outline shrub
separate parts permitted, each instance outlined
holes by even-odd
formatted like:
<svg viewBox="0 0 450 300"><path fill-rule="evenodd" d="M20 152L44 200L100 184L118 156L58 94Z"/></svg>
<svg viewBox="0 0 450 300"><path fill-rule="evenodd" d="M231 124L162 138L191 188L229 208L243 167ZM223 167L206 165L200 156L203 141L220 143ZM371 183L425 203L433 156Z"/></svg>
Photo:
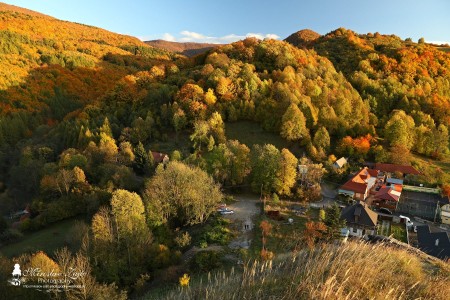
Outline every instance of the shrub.
<svg viewBox="0 0 450 300"><path fill-rule="evenodd" d="M321 220L321 221L325 220L326 215L325 210L321 209L319 211L319 220Z"/></svg>
<svg viewBox="0 0 450 300"><path fill-rule="evenodd" d="M181 233L175 238L175 242L178 247L182 249L184 249L188 247L191 243L191 237L189 233L187 232L183 232L185 233Z"/></svg>
<svg viewBox="0 0 450 300"><path fill-rule="evenodd" d="M265 261L272 260L274 257L274 253L265 249L262 249L260 253L261 259Z"/></svg>
<svg viewBox="0 0 450 300"><path fill-rule="evenodd" d="M205 226L205 231L202 237L204 241L210 244L216 243L217 244L223 245L227 245L231 237L231 233L230 231L226 226L228 225L229 221L223 218L217 218L213 220L212 219L211 225Z"/></svg>
<svg viewBox="0 0 450 300"><path fill-rule="evenodd" d="M273 202L278 203L279 201L279 196L275 193L273 193L272 198Z"/></svg>
<svg viewBox="0 0 450 300"><path fill-rule="evenodd" d="M222 263L221 262L221 255L219 252L215 251L202 251L197 253L194 257L191 262L191 266L193 270L203 272L211 271L212 270L221 267Z"/></svg>
<svg viewBox="0 0 450 300"><path fill-rule="evenodd" d="M18 230L10 228L11 229L6 229L5 231L0 234L0 242L5 243L10 243L14 241L18 240L23 237L23 234Z"/></svg>

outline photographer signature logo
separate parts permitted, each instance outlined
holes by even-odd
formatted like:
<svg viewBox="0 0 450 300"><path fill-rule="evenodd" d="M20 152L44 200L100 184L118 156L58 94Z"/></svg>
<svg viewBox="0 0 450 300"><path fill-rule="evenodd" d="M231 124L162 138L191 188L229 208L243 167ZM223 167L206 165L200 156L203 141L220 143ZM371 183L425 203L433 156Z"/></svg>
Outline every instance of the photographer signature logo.
<svg viewBox="0 0 450 300"><path fill-rule="evenodd" d="M69 289L84 289L83 279L88 273L85 271L72 267L68 267L64 272L60 272L60 270L43 270L40 268L30 266L22 270L20 264L16 263L14 266L12 273L12 278L8 281L11 285L23 288L30 288L50 292L58 292Z"/></svg>
<svg viewBox="0 0 450 300"><path fill-rule="evenodd" d="M19 286L21 285L21 279L22 273L20 267L20 265L16 263L14 266L14 269L12 273L13 278L9 281L12 284L10 285Z"/></svg>

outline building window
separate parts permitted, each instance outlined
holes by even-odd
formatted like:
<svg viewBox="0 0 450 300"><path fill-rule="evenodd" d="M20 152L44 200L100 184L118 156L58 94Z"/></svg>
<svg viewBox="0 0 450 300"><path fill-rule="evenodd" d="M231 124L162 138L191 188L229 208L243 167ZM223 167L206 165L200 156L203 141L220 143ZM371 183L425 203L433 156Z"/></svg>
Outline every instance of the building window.
<svg viewBox="0 0 450 300"><path fill-rule="evenodd" d="M357 233L357 228L353 228L352 232L353 230L353 233Z"/></svg>

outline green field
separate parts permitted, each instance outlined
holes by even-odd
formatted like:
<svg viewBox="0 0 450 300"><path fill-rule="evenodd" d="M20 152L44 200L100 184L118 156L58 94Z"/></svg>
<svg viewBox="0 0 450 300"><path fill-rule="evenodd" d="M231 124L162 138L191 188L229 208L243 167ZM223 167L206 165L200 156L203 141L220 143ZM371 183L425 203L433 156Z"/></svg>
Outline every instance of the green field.
<svg viewBox="0 0 450 300"><path fill-rule="evenodd" d="M19 241L0 248L0 253L8 257L18 256L23 253L28 252L44 251L50 255L59 248L66 246L66 239L72 227L78 219L73 219L65 220L52 225L51 226L41 230L27 234Z"/></svg>
<svg viewBox="0 0 450 300"><path fill-rule="evenodd" d="M239 122L226 123L225 127L227 139L237 140L245 144L250 147L256 144L272 144L280 149L288 147L287 141L282 138L277 134L272 132L268 132L263 129L260 125L254 122L246 121L237 121Z"/></svg>
<svg viewBox="0 0 450 300"><path fill-rule="evenodd" d="M302 151L298 145L298 143L292 144L282 138L279 134L272 132L268 132L263 129L260 125L254 122L248 121L237 121L239 122L226 123L225 128L226 135L227 139L232 140L237 140L251 148L252 146L257 144L262 145L267 144L271 144L277 147L278 149L287 148L293 153L297 155L301 155Z"/></svg>
<svg viewBox="0 0 450 300"><path fill-rule="evenodd" d="M417 163L423 168L424 178L426 179L425 186L435 186L441 182L444 183L450 183L450 155L445 156L442 160L437 160L427 157L421 155L413 154L413 162L415 161ZM436 171L440 168L440 172ZM440 177L439 179L436 177Z"/></svg>

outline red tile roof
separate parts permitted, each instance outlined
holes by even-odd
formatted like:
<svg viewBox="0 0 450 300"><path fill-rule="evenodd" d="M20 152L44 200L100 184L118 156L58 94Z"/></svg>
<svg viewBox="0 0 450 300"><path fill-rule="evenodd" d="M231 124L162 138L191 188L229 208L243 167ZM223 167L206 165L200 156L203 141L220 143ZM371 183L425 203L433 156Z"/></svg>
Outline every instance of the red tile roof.
<svg viewBox="0 0 450 300"><path fill-rule="evenodd" d="M354 192L363 194L366 192L367 186L365 183L354 182L353 180L348 180L342 187L341 185L341 189L345 190L354 191Z"/></svg>
<svg viewBox="0 0 450 300"><path fill-rule="evenodd" d="M394 201L398 202L400 197L401 196L394 194L396 193L392 193L393 190L389 187L384 186L376 193L375 197L378 199L380 199ZM399 193L398 191L394 190L395 192Z"/></svg>
<svg viewBox="0 0 450 300"><path fill-rule="evenodd" d="M341 189L353 191L357 193L362 193L363 195L366 191L367 187L367 180L372 177L376 177L378 175L378 171L376 170L371 170L367 168L364 168L359 172L351 179L344 184L341 188Z"/></svg>
<svg viewBox="0 0 450 300"><path fill-rule="evenodd" d="M421 173L413 167L411 166L399 165L395 164L375 163L374 169L377 170L385 172L391 172L389 173L399 172L405 174L409 174L418 175Z"/></svg>

